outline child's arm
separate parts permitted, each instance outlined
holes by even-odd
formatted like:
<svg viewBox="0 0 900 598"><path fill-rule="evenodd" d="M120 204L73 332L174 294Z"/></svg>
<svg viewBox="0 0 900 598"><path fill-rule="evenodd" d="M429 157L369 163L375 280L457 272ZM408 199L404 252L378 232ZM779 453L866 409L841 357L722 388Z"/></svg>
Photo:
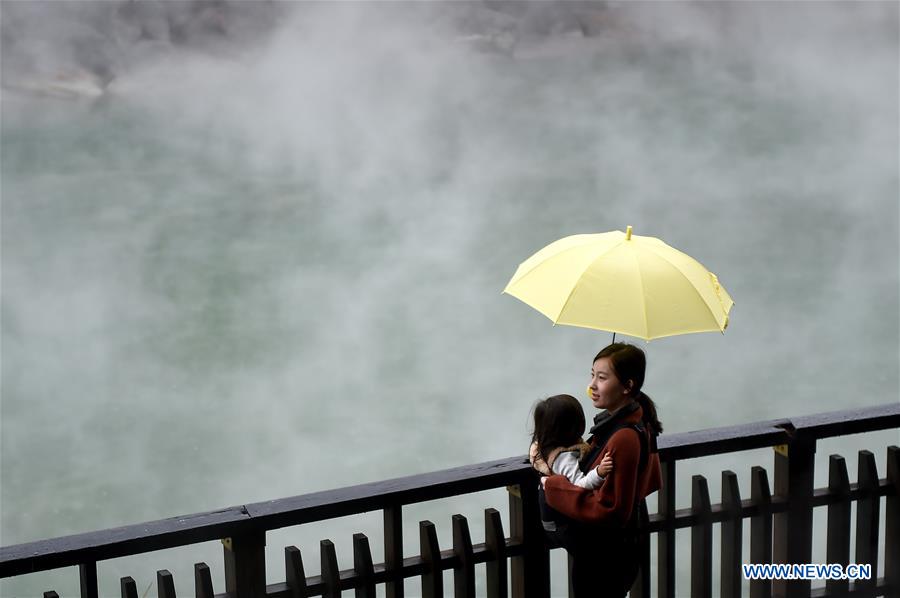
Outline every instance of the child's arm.
<svg viewBox="0 0 900 598"><path fill-rule="evenodd" d="M583 488L590 489L596 488L602 483L604 478L600 476L595 467L587 475L580 470L577 452L567 451L559 454L553 464L553 473L563 475L573 484Z"/></svg>
<svg viewBox="0 0 900 598"><path fill-rule="evenodd" d="M580 480L572 483L580 487L588 489L594 489L602 485L606 478L613 468L613 463L612 458L609 453L605 453L600 463L597 467L593 468Z"/></svg>
<svg viewBox="0 0 900 598"><path fill-rule="evenodd" d="M599 487L605 481L605 477L600 476L596 468L593 468L578 481L573 482L574 485L591 490Z"/></svg>

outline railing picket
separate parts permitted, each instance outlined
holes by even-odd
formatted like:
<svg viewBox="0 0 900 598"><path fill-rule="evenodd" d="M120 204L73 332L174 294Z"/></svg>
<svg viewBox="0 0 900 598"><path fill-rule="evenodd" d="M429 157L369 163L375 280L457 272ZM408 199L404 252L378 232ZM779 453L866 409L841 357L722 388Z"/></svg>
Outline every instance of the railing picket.
<svg viewBox="0 0 900 598"><path fill-rule="evenodd" d="M789 444L774 448L774 494L787 501L787 510L775 515L773 522L773 558L776 563L799 564L810 563L812 555L812 526L813 516L812 499L814 487L814 466L816 439L803 429L795 429ZM793 580L779 579L773 581L773 592L788 598L810 596L811 580L801 579Z"/></svg>
<svg viewBox="0 0 900 598"><path fill-rule="evenodd" d="M294 546L289 546L285 548L285 559L286 583L292 592L292 598L305 598L308 596L306 576L300 550Z"/></svg>
<svg viewBox="0 0 900 598"><path fill-rule="evenodd" d="M440 560L440 550L435 527L433 523L427 520L420 522L420 554L425 566L425 570L421 578L422 598L443 598L443 573Z"/></svg>
<svg viewBox="0 0 900 598"><path fill-rule="evenodd" d="M195 598L214 598L214 594L213 589L210 568L206 563L195 563L194 568Z"/></svg>
<svg viewBox="0 0 900 598"><path fill-rule="evenodd" d="M98 590L97 561L90 561L79 565L80 583L80 592L81 598L98 598L99 594Z"/></svg>
<svg viewBox="0 0 900 598"><path fill-rule="evenodd" d="M506 547L506 540L499 511L493 508L487 508L485 512L485 543L491 555L490 559L486 564L486 585L488 598L507 598L508 594Z"/></svg>
<svg viewBox="0 0 900 598"><path fill-rule="evenodd" d="M174 584L174 580L172 574L167 570L159 570L157 573L158 598L176 598L176 594Z"/></svg>
<svg viewBox="0 0 900 598"><path fill-rule="evenodd" d="M374 568L368 539L366 535L361 533L355 533L353 537L354 567L358 585L355 589L355 598L375 598Z"/></svg>
<svg viewBox="0 0 900 598"><path fill-rule="evenodd" d="M767 564L772 562L772 527L771 492L766 469L759 466L754 466L751 471L751 502L759 508L761 514L751 517L751 530L750 563L755 564ZM771 598L771 581L766 579L755 579L750 581L750 598Z"/></svg>
<svg viewBox="0 0 900 598"><path fill-rule="evenodd" d="M454 598L475 598L475 584L474 553L469 529L466 518L459 514L452 516L453 542L453 549L459 560L460 564L454 571Z"/></svg>
<svg viewBox="0 0 900 598"><path fill-rule="evenodd" d="M839 502L829 504L827 508L827 534L826 559L827 563L840 564L846 567L850 558L850 533L851 515L850 484L845 459L839 455L831 455L829 462L829 472L828 489L830 494L839 498ZM832 595L839 595L846 594L849 588L848 579L827 579L826 584L826 591Z"/></svg>
<svg viewBox="0 0 900 598"><path fill-rule="evenodd" d="M664 518L666 528L658 533L658 595L662 598L675 598L675 576L676 536L675 529L672 524L675 513L676 461L666 461L661 463L662 479L662 487L658 493L658 514Z"/></svg>
<svg viewBox="0 0 900 598"><path fill-rule="evenodd" d="M721 597L741 597L741 584L742 580L741 569L742 560L743 522L741 514L741 500L737 476L734 472L727 470L722 472L722 506L728 513L728 519L721 524L721 548L720 577Z"/></svg>
<svg viewBox="0 0 900 598"><path fill-rule="evenodd" d="M120 590L121 598L138 598L136 583L132 577L127 576L120 579Z"/></svg>
<svg viewBox="0 0 900 598"><path fill-rule="evenodd" d="M341 596L340 577L335 547L331 539L320 540L321 576L324 582L325 586L324 598L338 598Z"/></svg>
<svg viewBox="0 0 900 598"><path fill-rule="evenodd" d="M386 598L404 598L404 580L401 572L403 561L402 506L398 504L383 509L384 519L384 543L385 567L389 575L386 585Z"/></svg>
<svg viewBox="0 0 900 598"><path fill-rule="evenodd" d="M691 598L712 598L712 534L711 505L706 477L699 475L694 475L692 479L692 511L698 518L697 524L692 528L691 551Z"/></svg>
<svg viewBox="0 0 900 598"><path fill-rule="evenodd" d="M878 477L874 454L867 450L860 450L859 454L858 469L858 488L863 493L857 503L856 548L855 562L872 564L872 574L870 579L856 581L853 587L858 588L864 587L873 588L877 580L878 540L880 509L880 500L877 494L878 484Z"/></svg>
<svg viewBox="0 0 900 598"><path fill-rule="evenodd" d="M884 578L889 587L888 595L900 596L900 448L891 445L887 450L887 479L894 492L886 497L885 524L885 567Z"/></svg>

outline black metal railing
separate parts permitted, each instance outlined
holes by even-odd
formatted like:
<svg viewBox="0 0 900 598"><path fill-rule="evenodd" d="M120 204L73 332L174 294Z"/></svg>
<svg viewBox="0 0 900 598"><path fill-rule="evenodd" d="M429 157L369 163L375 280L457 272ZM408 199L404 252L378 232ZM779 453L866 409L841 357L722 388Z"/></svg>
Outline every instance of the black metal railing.
<svg viewBox="0 0 900 598"><path fill-rule="evenodd" d="M290 598L309 596L338 596L351 589L356 596L375 596L376 586L383 586L388 598L402 598L405 579L420 578L422 597L444 596L443 572L452 570L454 596L475 596L475 565L485 563L485 592L492 597L545 597L550 595L549 555L539 521L534 473L522 456L468 466L147 523L0 548L0 578L78 565L82 598L98 598L97 562L213 540L223 540L225 594L214 595L210 569L204 562L195 565L195 597ZM879 478L871 451L859 451L858 482L850 484L844 458L831 455L827 488L813 488L815 442L825 438L900 428L900 404L896 404L664 436L658 441L664 481L655 514L641 511L647 533L643 540L641 572L631 593L635 598L652 594L649 537L657 534L657 596L675 597L676 530L690 528L690 592L692 597L740 596L742 587L741 563L808 563L812 560L813 509L827 508L827 562L844 565L851 563L851 503L856 506L854 563L870 565L872 574L867 581L829 580L823 588L812 588L808 580L754 580L749 583L749 596L900 596L900 448L888 446L886 478ZM328 539L320 543L321 574L307 577L300 551L292 546L285 548L285 582L266 585L265 534L271 530L368 512L383 512L384 563L374 563L367 535L353 535L353 568L340 571L334 544ZM420 521L418 556L408 557L403 545L403 506L502 487L509 488L509 537L498 510L488 507L484 513L484 542L473 543L465 516L452 517L452 547L442 549L433 522ZM694 475L690 508L675 509L676 463L688 459L774 446L774 491L763 467L753 467L750 497L742 499L735 472L722 471L722 503L711 504L706 477ZM721 524L720 587L713 588L713 524ZM176 598L172 575L165 569L157 573L158 598ZM138 598L133 578L120 579L122 598ZM750 519L750 554L746 560L742 552L744 519ZM881 498L885 499L884 537L879 539ZM881 541L885 549L884 571L878 571L878 552Z"/></svg>

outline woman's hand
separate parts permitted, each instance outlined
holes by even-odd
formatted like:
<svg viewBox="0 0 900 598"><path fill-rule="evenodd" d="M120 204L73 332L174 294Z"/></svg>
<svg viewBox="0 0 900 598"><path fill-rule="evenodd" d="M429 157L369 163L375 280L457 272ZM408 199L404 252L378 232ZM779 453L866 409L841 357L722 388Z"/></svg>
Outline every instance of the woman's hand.
<svg viewBox="0 0 900 598"><path fill-rule="evenodd" d="M610 453L606 452L603 457L600 463L596 469L597 473L602 477L606 477L613 469L613 461Z"/></svg>

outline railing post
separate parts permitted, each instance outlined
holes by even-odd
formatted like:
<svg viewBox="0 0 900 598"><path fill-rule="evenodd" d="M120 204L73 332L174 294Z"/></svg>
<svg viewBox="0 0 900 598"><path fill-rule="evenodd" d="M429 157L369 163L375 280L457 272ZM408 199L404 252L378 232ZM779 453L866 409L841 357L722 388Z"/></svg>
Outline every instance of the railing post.
<svg viewBox="0 0 900 598"><path fill-rule="evenodd" d="M787 501L787 511L775 515L773 523L773 559L775 563L799 564L812 562L812 525L813 513L811 501L813 495L814 463L816 440L802 430L797 430L789 444L775 447L774 479L775 495ZM773 580L773 596L788 598L810 595L811 584L809 580Z"/></svg>
<svg viewBox="0 0 900 598"><path fill-rule="evenodd" d="M384 551L385 567L389 576L385 590L386 598L404 598L404 579L402 574L403 558L402 505L396 504L383 509L384 535Z"/></svg>
<svg viewBox="0 0 900 598"><path fill-rule="evenodd" d="M79 566L80 580L80 594L81 598L98 598L98 586L97 563L94 561L84 563Z"/></svg>
<svg viewBox="0 0 900 598"><path fill-rule="evenodd" d="M658 498L658 514L663 517L665 528L658 533L657 557L658 567L658 588L657 595L661 598L675 598L675 556L676 552L674 520L675 512L675 483L676 461L666 461L661 463L662 477L662 487L659 491Z"/></svg>
<svg viewBox="0 0 900 598"><path fill-rule="evenodd" d="M886 496L885 519L885 569L884 574L886 583L889 585L888 596L900 596L900 448L891 445L887 450L887 479L893 490L893 494Z"/></svg>
<svg viewBox="0 0 900 598"><path fill-rule="evenodd" d="M544 598L550 595L549 564L549 551L544 539L544 533L540 521L538 498L538 481L530 471L518 485L509 488L510 535L523 544L525 554L511 559L511 593L514 598Z"/></svg>
<svg viewBox="0 0 900 598"><path fill-rule="evenodd" d="M265 598L266 581L265 572L265 531L255 531L246 534L223 539L224 564L226 585L226 592L238 598Z"/></svg>

